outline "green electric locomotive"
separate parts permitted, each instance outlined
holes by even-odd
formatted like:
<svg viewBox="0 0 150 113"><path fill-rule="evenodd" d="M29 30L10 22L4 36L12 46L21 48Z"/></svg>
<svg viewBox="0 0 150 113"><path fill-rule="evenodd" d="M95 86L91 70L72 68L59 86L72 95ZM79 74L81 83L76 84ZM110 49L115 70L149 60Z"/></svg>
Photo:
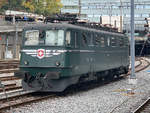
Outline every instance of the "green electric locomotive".
<svg viewBox="0 0 150 113"><path fill-rule="evenodd" d="M91 28L80 25L76 25L64 23L50 23L48 24L43 24L25 27L23 31L23 41L21 49L20 70L15 72L15 76L22 78L22 85L23 89L28 90L41 91L60 92L69 86L81 82L89 81L104 77L110 77L110 79L115 75L120 76L118 75L124 74L128 72L129 64L129 43L128 39L125 35L120 33L107 30L103 30L103 28L99 29Z"/></svg>

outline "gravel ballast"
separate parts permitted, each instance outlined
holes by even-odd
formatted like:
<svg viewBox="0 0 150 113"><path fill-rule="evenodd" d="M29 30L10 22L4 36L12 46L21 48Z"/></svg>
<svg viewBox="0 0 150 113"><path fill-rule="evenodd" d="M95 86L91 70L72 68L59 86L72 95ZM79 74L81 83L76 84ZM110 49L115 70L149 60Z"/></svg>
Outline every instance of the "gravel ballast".
<svg viewBox="0 0 150 113"><path fill-rule="evenodd" d="M22 113L130 113L136 108L149 96L150 92L150 73L147 71L150 70L150 67L136 74L138 81L136 85L129 85L128 80L128 78L123 79L118 81L112 82L108 84L102 85L98 87L84 91L80 91L74 94L52 98L35 103L16 108L13 109L13 111L9 111L7 112ZM134 89L134 94L127 94L127 89Z"/></svg>

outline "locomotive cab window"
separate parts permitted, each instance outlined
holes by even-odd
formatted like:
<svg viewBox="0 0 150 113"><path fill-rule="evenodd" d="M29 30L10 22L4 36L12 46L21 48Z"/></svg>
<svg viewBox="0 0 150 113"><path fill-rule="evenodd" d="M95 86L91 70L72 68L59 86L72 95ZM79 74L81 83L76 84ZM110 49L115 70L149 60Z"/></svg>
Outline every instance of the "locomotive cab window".
<svg viewBox="0 0 150 113"><path fill-rule="evenodd" d="M62 46L64 43L64 30L48 30L47 32L46 30L46 35L45 44L51 46Z"/></svg>
<svg viewBox="0 0 150 113"><path fill-rule="evenodd" d="M29 30L25 32L25 41L24 45L28 45L26 46L31 45L31 46L34 45L38 45L39 43L39 31L37 30Z"/></svg>

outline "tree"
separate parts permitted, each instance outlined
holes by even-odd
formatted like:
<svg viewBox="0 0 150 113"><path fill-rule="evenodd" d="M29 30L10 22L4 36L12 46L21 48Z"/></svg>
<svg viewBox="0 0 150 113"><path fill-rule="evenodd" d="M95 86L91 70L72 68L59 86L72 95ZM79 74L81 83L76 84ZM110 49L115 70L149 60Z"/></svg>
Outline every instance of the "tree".
<svg viewBox="0 0 150 113"><path fill-rule="evenodd" d="M5 10L22 10L25 8L22 6L22 2L25 0L3 0L1 1L6 1L2 3L1 8Z"/></svg>
<svg viewBox="0 0 150 113"><path fill-rule="evenodd" d="M35 11L35 8L32 1L25 1L21 4L25 7L26 11L30 11L33 12Z"/></svg>
<svg viewBox="0 0 150 113"><path fill-rule="evenodd" d="M2 8L4 4L7 4L9 2L6 0L0 0L0 12L4 11L3 10L3 8Z"/></svg>
<svg viewBox="0 0 150 113"><path fill-rule="evenodd" d="M59 13L61 8L62 8L62 4L61 4L60 0L31 0L33 1L29 0L24 2L23 1L23 5L25 8L33 13L42 14L46 16L53 14Z"/></svg>
<svg viewBox="0 0 150 113"><path fill-rule="evenodd" d="M46 4L47 3L44 11L45 15L51 14L53 13L57 14L55 13L59 13L62 7L62 5L60 1L61 0L46 0Z"/></svg>
<svg viewBox="0 0 150 113"><path fill-rule="evenodd" d="M0 0L0 9L3 5L4 4L8 2L5 0Z"/></svg>

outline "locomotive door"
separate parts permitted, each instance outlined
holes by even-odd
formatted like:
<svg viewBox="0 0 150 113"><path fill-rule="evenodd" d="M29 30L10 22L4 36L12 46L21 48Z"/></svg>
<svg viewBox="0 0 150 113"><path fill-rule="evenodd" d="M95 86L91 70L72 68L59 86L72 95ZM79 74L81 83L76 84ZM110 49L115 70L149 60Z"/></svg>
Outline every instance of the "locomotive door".
<svg viewBox="0 0 150 113"><path fill-rule="evenodd" d="M89 38L90 42L89 40L89 44L90 54L89 52L90 59L90 73L93 74L94 74L95 66L95 56L96 58L95 54L94 49L95 51L94 40L94 33L93 33L89 34L89 36L90 40Z"/></svg>
<svg viewBox="0 0 150 113"><path fill-rule="evenodd" d="M83 70L80 70L84 73L91 73L92 69L92 64L93 58L92 59L92 54L91 50L92 52L91 37L91 33L89 32L83 31L82 33L81 31L81 36L80 41L81 39L80 43L81 41L80 46L80 65L81 65Z"/></svg>
<svg viewBox="0 0 150 113"><path fill-rule="evenodd" d="M75 75L80 74L80 67L81 69L80 65L81 67L80 62L81 62L80 59L81 59L80 56L80 39L79 34L80 36L79 31L75 30L71 30L71 38L72 36L71 40L72 44L71 49L72 51L70 55L70 64L74 67L75 67L73 71L73 72Z"/></svg>

